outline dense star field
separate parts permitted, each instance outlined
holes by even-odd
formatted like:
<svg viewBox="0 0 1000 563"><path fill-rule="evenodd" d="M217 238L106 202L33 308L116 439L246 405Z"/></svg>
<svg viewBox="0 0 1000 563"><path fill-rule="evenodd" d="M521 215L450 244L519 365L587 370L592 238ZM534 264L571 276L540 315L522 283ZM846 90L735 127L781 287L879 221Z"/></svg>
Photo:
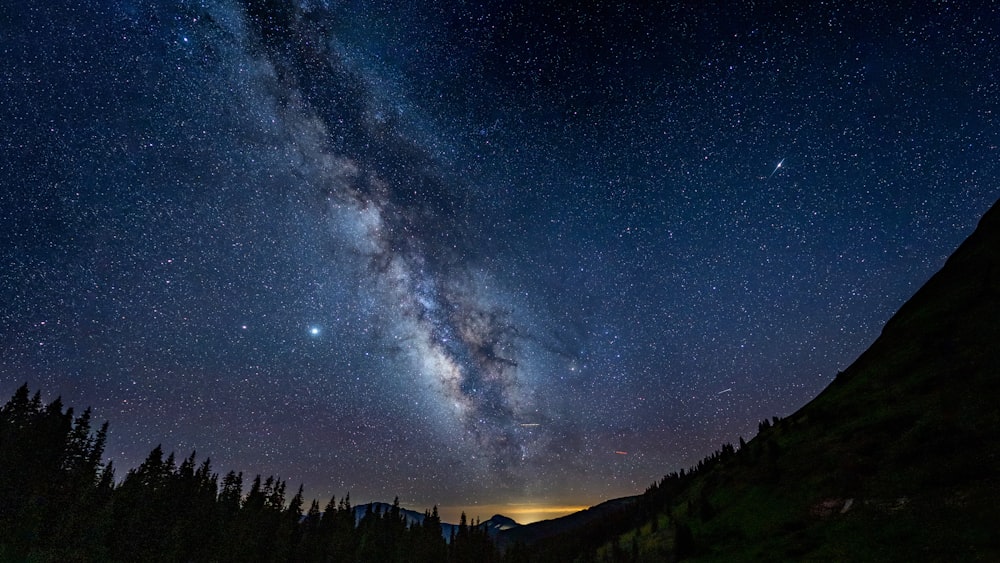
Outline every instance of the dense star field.
<svg viewBox="0 0 1000 563"><path fill-rule="evenodd" d="M355 502L393 499L420 510L437 503L448 521L461 509L485 518L499 511L524 523L641 490L667 472L691 465L723 443L754 435L759 419L790 413L814 396L875 339L883 322L939 267L999 195L998 14L975 3L941 2L871 9L844 4L789 10L765 2L541 7L532 2L216 1L11 3L0 8L0 387L4 400L23 382L112 422L107 453L123 473L155 447L212 458L214 468L277 475L320 500L349 493Z"/></svg>

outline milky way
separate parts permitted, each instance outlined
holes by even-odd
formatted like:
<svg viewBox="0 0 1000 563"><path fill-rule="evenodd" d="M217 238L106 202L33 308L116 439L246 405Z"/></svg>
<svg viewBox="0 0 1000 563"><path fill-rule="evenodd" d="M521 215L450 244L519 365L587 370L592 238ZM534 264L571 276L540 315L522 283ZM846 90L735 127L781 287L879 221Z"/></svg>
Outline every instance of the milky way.
<svg viewBox="0 0 1000 563"><path fill-rule="evenodd" d="M288 151L296 154L295 178L310 189L329 229L330 243L347 251L338 260L357 266L365 293L378 310L382 343L393 357L406 362L391 364L396 371L413 374L413 395L432 394L432 405L447 421L458 421L458 441L471 440L485 455L486 464L509 479L528 454L532 436L520 426L533 411L519 355L520 335L510 304L496 302L488 273L475 269L466 256L470 228L453 220L457 205L431 167L399 164L383 178L378 166L357 162L337 152L351 149L331 141L330 114L343 123L343 115L325 106L325 100L307 104L294 75L298 72L308 75L332 76L320 82L326 95L338 96L345 87L332 77L353 81L362 79L342 70L346 65L336 53L323 49L282 58L284 51L305 51L310 46L331 45L335 40L305 23L311 13L292 9L289 13L272 10L251 15L259 35L247 38L251 43L279 36L281 42L255 63L270 70L261 76L269 103L287 131ZM379 141L392 158L425 160L422 150L392 131L382 131L384 119L377 108L365 107L354 117L363 123L355 133ZM362 80L357 89L371 88Z"/></svg>
<svg viewBox="0 0 1000 563"><path fill-rule="evenodd" d="M358 501L400 499L413 508L528 502L580 505L640 491L654 480L756 430L759 419L791 413L821 390L875 338L883 321L937 269L998 195L996 16L992 9L944 3L904 9L820 5L794 12L751 3L724 10L711 5L635 8L628 5L553 7L495 2L274 2L62 3L0 8L1 139L0 244L0 390L9 393L23 382L111 421L108 454L120 468L136 465L153 446L211 457L217 469L278 474L319 497L349 493Z"/></svg>

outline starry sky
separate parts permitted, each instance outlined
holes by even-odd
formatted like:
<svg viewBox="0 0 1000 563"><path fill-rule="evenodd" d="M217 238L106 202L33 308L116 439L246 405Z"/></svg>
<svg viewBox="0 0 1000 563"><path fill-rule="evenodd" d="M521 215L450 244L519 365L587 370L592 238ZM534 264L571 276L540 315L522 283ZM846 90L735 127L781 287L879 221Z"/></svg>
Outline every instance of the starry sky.
<svg viewBox="0 0 1000 563"><path fill-rule="evenodd" d="M0 390L6 399L22 382L112 422L107 454L123 474L155 447L212 458L215 469L277 475L322 501L349 493L355 502L393 499L420 511L437 503L448 520L461 509L485 519L498 511L525 522L641 491L655 480L755 431L760 419L790 414L817 394L876 338L884 321L943 263L1000 194L998 13L977 2L890 3L870 8L835 2L791 9L770 2L568 3L438 0L94 1L5 4L0 12Z"/></svg>

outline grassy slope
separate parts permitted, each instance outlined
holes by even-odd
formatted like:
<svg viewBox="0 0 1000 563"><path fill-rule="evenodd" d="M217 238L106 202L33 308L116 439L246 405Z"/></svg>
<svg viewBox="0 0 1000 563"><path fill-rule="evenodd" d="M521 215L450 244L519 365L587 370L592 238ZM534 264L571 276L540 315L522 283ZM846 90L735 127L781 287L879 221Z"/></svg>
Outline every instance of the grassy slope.
<svg viewBox="0 0 1000 563"><path fill-rule="evenodd" d="M618 538L624 552L637 543L640 559L661 560L672 557L678 521L691 528L695 543L690 555L694 560L880 560L1000 560L1000 345L1000 203L983 218L977 231L957 250L944 267L887 323L879 339L823 392L796 413L765 430L732 458L700 474L664 508L658 520ZM841 513L848 499L852 499L848 511ZM608 545L598 555L611 554Z"/></svg>

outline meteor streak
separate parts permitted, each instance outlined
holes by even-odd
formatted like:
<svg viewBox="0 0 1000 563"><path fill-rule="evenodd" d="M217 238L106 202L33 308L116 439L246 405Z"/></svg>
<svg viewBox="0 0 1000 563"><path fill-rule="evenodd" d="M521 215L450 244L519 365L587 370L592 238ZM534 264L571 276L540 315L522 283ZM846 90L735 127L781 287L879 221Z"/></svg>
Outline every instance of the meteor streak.
<svg viewBox="0 0 1000 563"><path fill-rule="evenodd" d="M776 172L781 168L785 159L783 157L778 163L775 168L769 176L768 178L769 178L773 177Z"/></svg>

